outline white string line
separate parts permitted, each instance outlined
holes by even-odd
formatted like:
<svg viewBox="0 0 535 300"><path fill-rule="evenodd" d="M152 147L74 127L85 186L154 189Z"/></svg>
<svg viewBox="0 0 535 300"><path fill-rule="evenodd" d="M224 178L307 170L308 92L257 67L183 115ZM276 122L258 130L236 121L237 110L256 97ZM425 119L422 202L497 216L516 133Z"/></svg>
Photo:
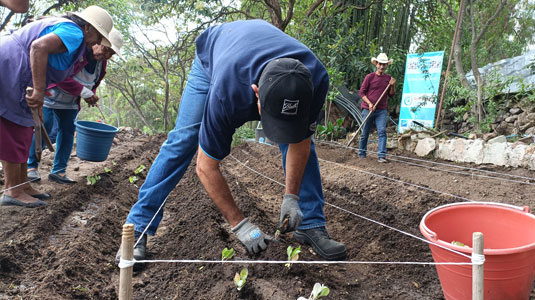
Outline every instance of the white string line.
<svg viewBox="0 0 535 300"><path fill-rule="evenodd" d="M441 194L466 201L473 202L474 200L453 194L437 190L416 184L411 183L407 182L397 179L382 175L359 169L355 167L349 166L342 164L318 158L319 161L325 162L337 165L338 166L349 169L369 175L396 182L411 186L431 192L435 193L440 195Z"/></svg>
<svg viewBox="0 0 535 300"><path fill-rule="evenodd" d="M158 214L165 204L170 194L171 193L169 193L160 206L156 212L153 216L150 221L141 234L138 239L135 243L133 247L134 248L135 248L143 237L146 232Z"/></svg>
<svg viewBox="0 0 535 300"><path fill-rule="evenodd" d="M515 175L499 172L479 169L475 168L460 166L456 165L452 163L444 163L415 158L397 155L391 154L387 154L387 156L395 157L404 159L411 160L433 164L450 167L461 169L471 170L472 171L484 173L493 174L504 176L529 180L535 180L535 178L518 175ZM354 150L358 150L358 148L344 145L337 142L317 141L317 142L335 146L342 148L349 148ZM378 154L378 152L373 151L369 150L365 150L371 153ZM466 175L475 176L480 176L480 175L469 173ZM499 177L495 177L493 178L500 179ZM521 183L529 184L525 182L521 182ZM533 183L528 183L531 184Z"/></svg>
<svg viewBox="0 0 535 300"><path fill-rule="evenodd" d="M8 190L14 189L21 186L25 185L25 184L40 180L40 178L34 178L36 179L29 180L25 182L19 184L3 190L1 191L0 192L0 193L4 193L6 191L10 191ZM58 173L65 170L67 168L62 168L64 169L60 169Z"/></svg>
<svg viewBox="0 0 535 300"><path fill-rule="evenodd" d="M397 179L382 175L377 174L370 172L358 169L354 167L350 167L345 165L330 161L322 159L318 157L319 161L335 164L344 168L348 168L359 172L389 180L411 186L428 191L435 193L440 195L441 194L460 199L469 202L473 202L474 200L453 194L448 193L437 190L419 185L407 182ZM275 146L263 143L258 143L265 145L269 147L275 147ZM257 173L258 174L265 177L263 174ZM231 155L234 159L238 160ZM270 180L275 181L269 178L267 178Z"/></svg>
<svg viewBox="0 0 535 300"><path fill-rule="evenodd" d="M478 174L470 173L459 171L455 171L438 168L433 167L431 166L427 166L416 163L390 158L389 157L390 160L411 165L425 168L450 173L463 175L467 176L474 177L474 176L483 178L492 179L500 181L512 182L515 183L531 185L535 185L535 183L517 180L502 178L490 176Z"/></svg>
<svg viewBox="0 0 535 300"><path fill-rule="evenodd" d="M324 203L333 207L341 210L363 219L374 223L390 229L394 230L398 232L417 239L424 242L428 243L452 252L468 258L472 257L461 252L446 247L419 237L412 234L390 226L380 222L371 219L357 214L332 204L325 201ZM239 160L230 153L230 157L234 158L235 160L249 170L280 185L284 187L285 185L279 182L264 175L248 166Z"/></svg>
<svg viewBox="0 0 535 300"><path fill-rule="evenodd" d="M389 262L367 261L280 261L258 260L224 260L226 261L218 260L190 260L187 259L183 260L133 260L133 262L138 263L181 263L222 264L228 264L226 263L235 264L289 264L287 263L294 264L378 264L385 265L383 264L406 265L473 265L476 263L468 262L422 262ZM129 260L124 262L130 262Z"/></svg>

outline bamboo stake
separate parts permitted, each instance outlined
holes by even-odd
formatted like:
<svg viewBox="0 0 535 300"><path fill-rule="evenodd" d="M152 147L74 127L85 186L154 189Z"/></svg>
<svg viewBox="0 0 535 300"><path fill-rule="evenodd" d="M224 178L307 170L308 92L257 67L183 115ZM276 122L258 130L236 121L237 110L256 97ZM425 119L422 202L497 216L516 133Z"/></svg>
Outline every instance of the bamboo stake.
<svg viewBox="0 0 535 300"><path fill-rule="evenodd" d="M484 241L483 234L480 232L473 232L472 258L472 263L475 263L472 266L472 300L484 300Z"/></svg>
<svg viewBox="0 0 535 300"><path fill-rule="evenodd" d="M120 266L120 277L119 296L119 300L131 300L133 296L132 285L133 265L127 266ZM122 233L121 254L121 260L133 261L134 234L134 224L124 224Z"/></svg>

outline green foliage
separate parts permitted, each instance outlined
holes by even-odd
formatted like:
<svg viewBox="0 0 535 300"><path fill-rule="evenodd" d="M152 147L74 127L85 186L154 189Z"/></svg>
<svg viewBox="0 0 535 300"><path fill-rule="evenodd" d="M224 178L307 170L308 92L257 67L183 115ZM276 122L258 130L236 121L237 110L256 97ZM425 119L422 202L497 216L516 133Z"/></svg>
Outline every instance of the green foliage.
<svg viewBox="0 0 535 300"><path fill-rule="evenodd" d="M222 251L222 261L228 260L232 258L234 256L235 252L233 248L229 249L228 248L224 248Z"/></svg>
<svg viewBox="0 0 535 300"><path fill-rule="evenodd" d="M344 117L336 120L336 121L333 125L333 122L329 120L327 126L322 125L318 125L317 130L317 137L318 139L327 140L332 140L337 139L342 137L346 134L346 130L342 125L344 121Z"/></svg>
<svg viewBox="0 0 535 300"><path fill-rule="evenodd" d="M107 167L104 168L104 169L106 173L111 174L112 173L112 169L111 169Z"/></svg>
<svg viewBox="0 0 535 300"><path fill-rule="evenodd" d="M236 130L233 136L232 147L236 146L242 143L247 139L255 138L255 130L249 127L253 125L249 125L252 123L247 123L236 129Z"/></svg>
<svg viewBox="0 0 535 300"><path fill-rule="evenodd" d="M86 178L87 180L86 184L89 185L94 185L102 178L98 175L93 175L95 176L87 176Z"/></svg>
<svg viewBox="0 0 535 300"><path fill-rule="evenodd" d="M244 287L248 274L248 270L247 268L243 268L240 273L236 273L234 277L234 283L239 291Z"/></svg>
<svg viewBox="0 0 535 300"><path fill-rule="evenodd" d="M301 253L301 246L294 248L292 246L288 246L287 251L287 255L288 261L289 262L284 265L289 269L291 266L291 261L297 261L299 258L299 253Z"/></svg>

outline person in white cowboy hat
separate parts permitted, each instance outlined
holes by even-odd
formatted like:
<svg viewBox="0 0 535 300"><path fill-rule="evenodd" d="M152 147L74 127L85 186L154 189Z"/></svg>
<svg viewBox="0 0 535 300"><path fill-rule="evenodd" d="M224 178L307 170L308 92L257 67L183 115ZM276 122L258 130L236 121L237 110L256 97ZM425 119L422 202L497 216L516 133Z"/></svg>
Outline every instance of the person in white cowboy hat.
<svg viewBox="0 0 535 300"><path fill-rule="evenodd" d="M396 79L385 73L387 68L393 61L393 59L389 59L385 53L381 53L376 57L372 57L371 62L376 66L376 71L367 75L364 79L361 87L359 91L359 95L362 100L361 106L362 112L362 118L365 119L371 114L363 126L359 144L358 156L362 158L366 157L367 153L367 143L372 124L374 123L377 129L379 141L378 144L378 162L384 163L387 162L386 157L386 144L387 140L386 127L388 117L387 106L387 98L392 97L395 93L395 87Z"/></svg>
<svg viewBox="0 0 535 300"><path fill-rule="evenodd" d="M95 106L99 99L95 92L106 73L107 62L114 54L119 52L123 44L123 38L121 33L114 28L110 31L109 36L112 46L108 47L98 44L87 50L83 60L75 67L76 74L59 83L50 85L47 90L43 110L44 121L47 131L51 130L56 121L58 132L54 160L52 170L48 176L49 180L62 184L74 184L76 181L67 177L66 172L67 166L73 146L75 127L74 122L81 106L80 101L82 97L89 106ZM38 181L41 179L38 171L38 161L33 150L35 147L35 140L34 138L27 163L28 167L28 178L33 181Z"/></svg>
<svg viewBox="0 0 535 300"><path fill-rule="evenodd" d="M49 84L60 82L74 73L74 66L85 53L85 49L101 43L105 45L111 46L108 36L113 26L112 18L107 11L97 6L91 6L78 13L70 14L64 17L54 17L44 18L28 24L0 40L0 86L2 93L0 97L0 157L5 175L5 189L0 197L0 205L13 205L27 207L35 207L47 205L41 200L50 198L50 194L37 192L28 182L26 168L26 164L29 154L34 124L31 109L37 109L40 114L44 101L45 90ZM32 95L26 95L26 87L33 87Z"/></svg>

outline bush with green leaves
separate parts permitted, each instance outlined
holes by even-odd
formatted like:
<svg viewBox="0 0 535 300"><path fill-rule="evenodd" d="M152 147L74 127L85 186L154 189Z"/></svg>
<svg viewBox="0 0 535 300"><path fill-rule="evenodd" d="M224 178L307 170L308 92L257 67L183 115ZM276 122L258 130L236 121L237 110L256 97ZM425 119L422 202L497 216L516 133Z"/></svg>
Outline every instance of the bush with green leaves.
<svg viewBox="0 0 535 300"><path fill-rule="evenodd" d="M242 143L247 139L254 139L255 137L255 130L251 128L251 127L254 122L248 122L242 126L237 129L236 130L233 136L232 147L236 146Z"/></svg>
<svg viewBox="0 0 535 300"><path fill-rule="evenodd" d="M344 118L338 118L334 124L332 121L328 121L327 126L322 125L318 125L317 130L317 138L323 140L332 140L336 139L341 138L346 134L346 130L342 125L344 121Z"/></svg>

